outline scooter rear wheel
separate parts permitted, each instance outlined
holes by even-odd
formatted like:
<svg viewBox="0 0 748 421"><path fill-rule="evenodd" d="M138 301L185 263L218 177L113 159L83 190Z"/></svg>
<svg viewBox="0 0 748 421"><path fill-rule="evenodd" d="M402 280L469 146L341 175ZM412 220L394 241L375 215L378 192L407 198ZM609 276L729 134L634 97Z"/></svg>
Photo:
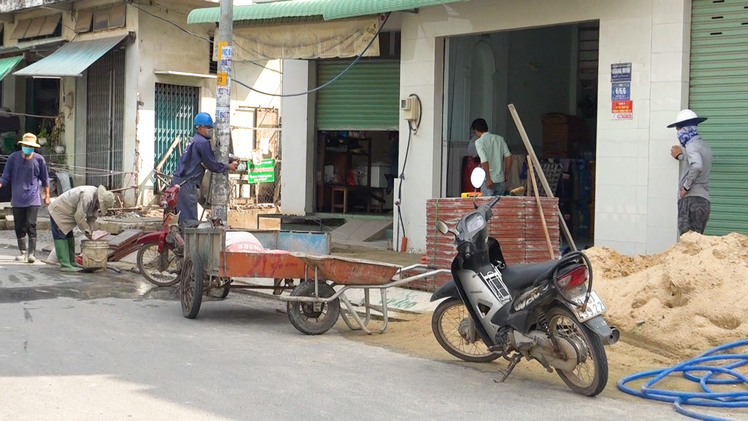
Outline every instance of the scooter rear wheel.
<svg viewBox="0 0 748 421"><path fill-rule="evenodd" d="M179 274L177 271L177 257L170 249L165 249L163 253L158 253L158 243L147 243L142 245L138 252L136 260L138 269L143 276L150 282L155 285L161 287L167 287L175 285L179 282Z"/></svg>
<svg viewBox="0 0 748 421"><path fill-rule="evenodd" d="M487 347L476 333L476 342L470 343L459 333L460 322L470 317L467 309L461 299L457 298L450 298L440 303L437 307L432 316L432 331L438 343L450 354L462 360L469 362L490 362L495 360L502 355L488 351Z"/></svg>
<svg viewBox="0 0 748 421"><path fill-rule="evenodd" d="M578 394L590 397L596 396L605 389L608 379L608 366L607 357L600 337L583 324L579 322L567 307L557 306L546 312L550 333L559 339L568 341L576 348L578 353L577 357L578 363L573 371L566 372L557 369L556 372L571 390Z"/></svg>

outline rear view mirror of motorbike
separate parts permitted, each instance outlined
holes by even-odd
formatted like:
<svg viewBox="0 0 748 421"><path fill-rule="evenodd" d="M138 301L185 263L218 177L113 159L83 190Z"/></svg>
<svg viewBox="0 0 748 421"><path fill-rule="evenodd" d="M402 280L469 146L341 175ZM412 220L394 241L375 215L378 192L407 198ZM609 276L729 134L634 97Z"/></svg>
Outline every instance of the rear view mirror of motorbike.
<svg viewBox="0 0 748 421"><path fill-rule="evenodd" d="M481 167L477 167L472 171L470 179L472 185L475 189L479 189L483 184L485 180L486 174L485 170Z"/></svg>
<svg viewBox="0 0 748 421"><path fill-rule="evenodd" d="M442 234L446 234L449 232L449 228L448 227L445 223L441 221L437 221L436 225L436 229Z"/></svg>

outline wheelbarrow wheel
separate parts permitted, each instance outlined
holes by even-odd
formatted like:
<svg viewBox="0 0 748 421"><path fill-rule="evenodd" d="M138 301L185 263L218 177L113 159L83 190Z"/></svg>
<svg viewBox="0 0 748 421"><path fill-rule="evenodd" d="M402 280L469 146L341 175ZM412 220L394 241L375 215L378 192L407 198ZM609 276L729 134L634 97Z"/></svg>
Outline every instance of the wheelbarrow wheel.
<svg viewBox="0 0 748 421"><path fill-rule="evenodd" d="M224 299L229 295L230 291L230 287L231 286L227 285L221 288L215 288L211 289L209 294L212 298L223 299Z"/></svg>
<svg viewBox="0 0 748 421"><path fill-rule="evenodd" d="M339 298L327 303L295 302L287 302L287 314L292 325L299 331L308 335L318 335L323 334L332 328L337 321L340 313L340 305ZM304 297L315 297L315 285L314 281L305 281L291 291L291 296ZM318 289L320 297L329 298L335 294L335 290L328 284L320 282Z"/></svg>
<svg viewBox="0 0 748 421"><path fill-rule="evenodd" d="M203 266L198 254L191 257L187 257L183 265L182 272L180 290L181 301L183 316L189 319L193 319L198 315L201 305L204 286L204 275Z"/></svg>

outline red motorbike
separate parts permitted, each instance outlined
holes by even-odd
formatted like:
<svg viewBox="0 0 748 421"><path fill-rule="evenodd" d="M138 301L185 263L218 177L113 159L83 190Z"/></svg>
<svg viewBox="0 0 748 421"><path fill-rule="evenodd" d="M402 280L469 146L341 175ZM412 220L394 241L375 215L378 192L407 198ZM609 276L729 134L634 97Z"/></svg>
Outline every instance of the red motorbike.
<svg viewBox="0 0 748 421"><path fill-rule="evenodd" d="M179 231L179 214L175 211L180 184L177 184L166 189L163 193L159 203L164 213L161 231L147 234L138 239L137 243L141 245L137 255L137 266L141 274L150 282L158 286L164 287L173 286L179 282L179 274L184 246L184 242Z"/></svg>

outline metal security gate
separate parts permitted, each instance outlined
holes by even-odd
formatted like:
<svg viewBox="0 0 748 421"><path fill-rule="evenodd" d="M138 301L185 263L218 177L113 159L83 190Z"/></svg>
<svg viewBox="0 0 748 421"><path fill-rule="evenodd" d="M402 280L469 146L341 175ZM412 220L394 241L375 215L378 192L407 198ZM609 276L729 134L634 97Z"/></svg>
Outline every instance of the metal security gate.
<svg viewBox="0 0 748 421"><path fill-rule="evenodd" d="M155 90L155 126L154 167L159 163L177 137L181 137L181 146L171 154L161 169L164 174L174 174L179 157L187 144L194 134L193 119L199 111L199 88L195 87L157 83Z"/></svg>
<svg viewBox="0 0 748 421"><path fill-rule="evenodd" d="M90 185L103 185L108 188L122 187L123 173L124 92L125 72L125 49L117 49L108 53L89 67L87 79L87 121L86 144L86 183Z"/></svg>
<svg viewBox="0 0 748 421"><path fill-rule="evenodd" d="M746 139L748 128L748 49L748 0L693 0L692 11L690 86L690 107L699 115L710 119L699 127L700 132L713 149L714 159L710 180L712 211L707 228L707 234L722 235L732 232L748 233L748 188L748 172L745 168L748 157L748 143Z"/></svg>
<svg viewBox="0 0 748 421"><path fill-rule="evenodd" d="M383 61L359 62L337 80L317 93L317 130L397 130L399 124L400 62ZM318 86L328 82L345 70L349 63L319 61L318 66Z"/></svg>

